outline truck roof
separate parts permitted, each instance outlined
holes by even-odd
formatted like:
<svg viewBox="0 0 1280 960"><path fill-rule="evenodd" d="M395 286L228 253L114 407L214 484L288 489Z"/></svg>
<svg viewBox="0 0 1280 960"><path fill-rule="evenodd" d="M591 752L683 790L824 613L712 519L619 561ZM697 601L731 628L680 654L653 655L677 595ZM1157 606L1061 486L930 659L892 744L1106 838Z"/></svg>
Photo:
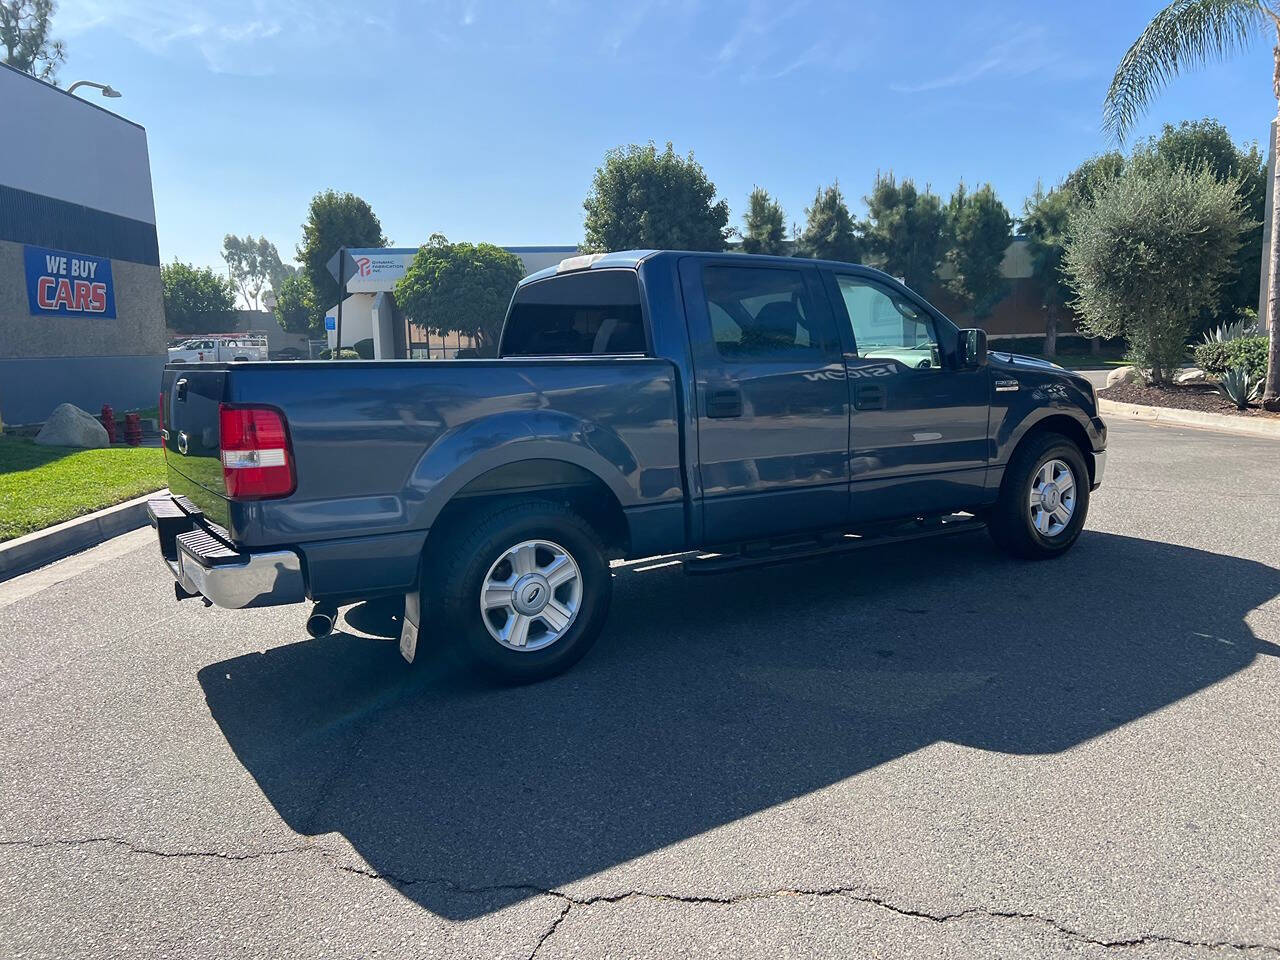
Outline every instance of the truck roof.
<svg viewBox="0 0 1280 960"><path fill-rule="evenodd" d="M786 256L750 254L734 251L712 252L708 251L642 249L604 253L582 254L562 260L558 265L545 268L524 278L519 282L518 287L562 274L591 269L636 269L642 261L661 256L684 257L740 257L747 260L795 265L799 263L809 266L846 267L853 265L871 274L888 277L882 271L860 264Z"/></svg>
<svg viewBox="0 0 1280 960"><path fill-rule="evenodd" d="M603 254L582 254L562 260L558 265L545 268L522 279L518 286L564 273L587 269L624 268L635 269L643 259L662 251L652 250L630 250Z"/></svg>

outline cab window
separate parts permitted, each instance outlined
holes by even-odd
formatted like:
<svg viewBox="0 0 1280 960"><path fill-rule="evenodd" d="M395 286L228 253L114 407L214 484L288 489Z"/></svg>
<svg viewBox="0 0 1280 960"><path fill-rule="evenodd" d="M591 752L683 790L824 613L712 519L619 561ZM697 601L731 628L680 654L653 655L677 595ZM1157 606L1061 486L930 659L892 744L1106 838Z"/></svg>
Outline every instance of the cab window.
<svg viewBox="0 0 1280 960"><path fill-rule="evenodd" d="M638 282L635 270L601 269L566 274L527 284L517 289L502 335L501 356L587 356L644 354L647 346Z"/></svg>
<svg viewBox="0 0 1280 960"><path fill-rule="evenodd" d="M911 369L936 370L941 369L941 359L934 321L931 317L904 299L894 296L886 289L858 277L838 274L836 279L860 358L892 359Z"/></svg>
<svg viewBox="0 0 1280 960"><path fill-rule="evenodd" d="M724 359L781 360L821 357L832 351L835 339L820 311L815 310L801 271L759 267L707 266L703 271L703 285L715 348Z"/></svg>

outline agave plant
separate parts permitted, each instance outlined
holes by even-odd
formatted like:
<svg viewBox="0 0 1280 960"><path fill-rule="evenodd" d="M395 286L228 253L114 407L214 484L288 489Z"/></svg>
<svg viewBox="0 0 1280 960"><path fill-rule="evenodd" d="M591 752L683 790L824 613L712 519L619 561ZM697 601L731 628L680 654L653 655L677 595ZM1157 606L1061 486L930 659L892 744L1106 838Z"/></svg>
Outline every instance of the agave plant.
<svg viewBox="0 0 1280 960"><path fill-rule="evenodd" d="M1223 374L1218 385L1219 391L1239 409L1243 410L1247 408L1248 404L1260 398L1262 392L1263 382L1260 378L1254 377L1246 367L1237 367Z"/></svg>
<svg viewBox="0 0 1280 960"><path fill-rule="evenodd" d="M1228 323L1222 324L1211 330L1204 332L1203 337L1203 343L1225 343L1256 334L1257 325L1256 318L1247 318Z"/></svg>

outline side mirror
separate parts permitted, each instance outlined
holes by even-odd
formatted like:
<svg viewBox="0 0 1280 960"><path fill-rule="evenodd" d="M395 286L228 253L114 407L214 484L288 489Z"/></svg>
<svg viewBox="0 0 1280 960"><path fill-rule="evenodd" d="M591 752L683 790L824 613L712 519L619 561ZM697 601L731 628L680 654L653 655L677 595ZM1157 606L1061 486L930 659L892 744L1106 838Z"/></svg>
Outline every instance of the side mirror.
<svg viewBox="0 0 1280 960"><path fill-rule="evenodd" d="M974 368L985 366L988 361L987 335L984 329L978 328L967 328L959 331L960 358L960 367L965 368Z"/></svg>

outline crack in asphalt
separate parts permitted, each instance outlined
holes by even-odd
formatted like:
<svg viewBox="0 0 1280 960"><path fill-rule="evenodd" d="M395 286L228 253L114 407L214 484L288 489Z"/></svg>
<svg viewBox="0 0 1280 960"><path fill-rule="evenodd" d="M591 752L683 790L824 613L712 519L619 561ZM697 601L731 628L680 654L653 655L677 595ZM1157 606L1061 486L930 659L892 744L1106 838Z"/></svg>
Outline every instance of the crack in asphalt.
<svg viewBox="0 0 1280 960"><path fill-rule="evenodd" d="M575 908L605 903L612 904L635 898L669 901L695 905L710 904L727 906L757 900L786 896L822 898L836 896L879 908L903 917L939 924L975 919L1010 920L1035 923L1045 926L1074 941L1107 949L1129 949L1155 945L1173 945L1196 948L1272 954L1280 957L1280 946L1257 943L1188 940L1167 935L1155 934L1112 940L1100 939L1050 918L1027 912L994 910L978 907L942 914L903 907L863 892L858 888L835 887L822 889L784 888L729 897L698 895L681 895L638 891L576 899L558 890L541 890L543 894L564 899L564 908L543 933L529 956L532 960Z"/></svg>
<svg viewBox="0 0 1280 960"><path fill-rule="evenodd" d="M44 848L101 845L120 847L134 854L174 859L189 858L242 862L304 853L317 855L341 872L402 887L429 885L444 887L457 894L475 896L513 892L562 900L562 909L541 934L528 958L533 960L574 910L640 899L695 905L727 906L779 897L838 897L873 906L902 917L938 924L984 919L1037 923L1073 941L1109 949L1128 949L1160 945L1266 954L1280 957L1280 945L1231 941L1194 940L1154 933L1119 939L1101 939L1054 919L1028 912L971 907L945 914L901 906L858 887L780 888L731 896L674 894L640 890L580 897L530 883L511 883L466 886L445 878L423 878L407 877L338 862L334 852L314 843L309 843L237 854L213 850L164 850L143 846L116 835L75 838L0 840L0 847Z"/></svg>
<svg viewBox="0 0 1280 960"><path fill-rule="evenodd" d="M320 851L314 844L302 844L288 847L237 854L218 851L194 850L176 850L168 851L139 845L125 838L113 836L92 836L92 837L45 839L12 839L0 840L0 847L25 847L31 849L50 847L73 847L85 845L110 845L124 848L131 853L167 858L216 859L230 861L247 861L290 854Z"/></svg>

